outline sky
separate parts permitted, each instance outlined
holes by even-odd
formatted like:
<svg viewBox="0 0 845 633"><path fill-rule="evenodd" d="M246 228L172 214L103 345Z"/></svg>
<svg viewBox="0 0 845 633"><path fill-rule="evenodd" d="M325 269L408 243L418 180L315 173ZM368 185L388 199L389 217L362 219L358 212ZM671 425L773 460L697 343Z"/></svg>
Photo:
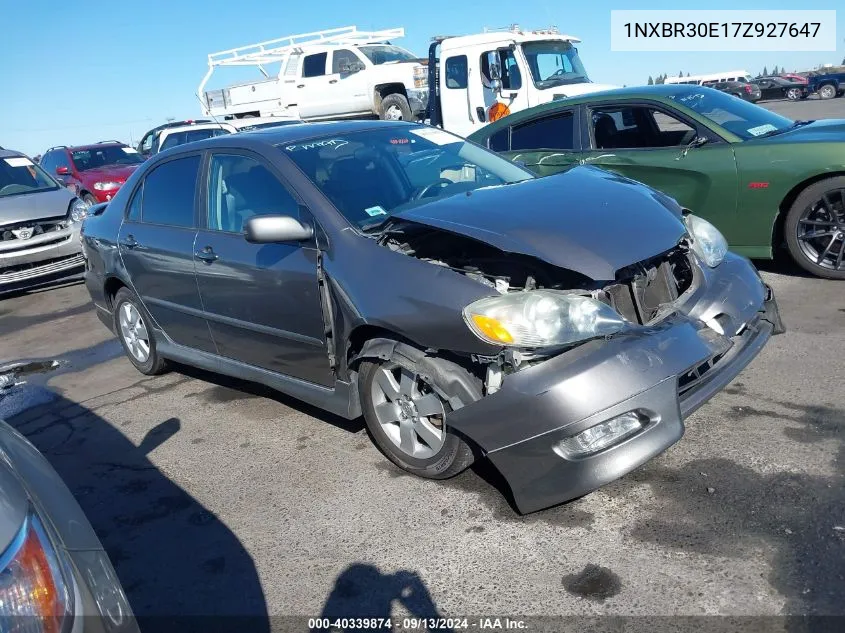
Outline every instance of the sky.
<svg viewBox="0 0 845 633"><path fill-rule="evenodd" d="M298 33L351 25L364 29L405 27L406 37L394 42L425 57L431 36L467 34L516 23L527 29L556 25L560 31L583 39L578 50L592 81L622 85L645 84L649 75L714 72L743 68L755 74L766 68L809 69L825 63L839 64L845 56L845 7L840 0L818 0L806 9L838 9L836 53L637 53L611 52L609 27L611 9L797 9L794 0L749 0L739 6L735 0L632 2L597 0L582 3L557 0L478 0L467 2L432 0L421 2L322 0L303 2L276 0L181 0L132 2L86 0L34 10L32 3L0 0L0 145L35 155L54 145L73 145L113 139L135 144L147 130L171 118L198 118L202 112L194 92L207 69L208 53ZM223 68L208 87L213 88L251 77Z"/></svg>

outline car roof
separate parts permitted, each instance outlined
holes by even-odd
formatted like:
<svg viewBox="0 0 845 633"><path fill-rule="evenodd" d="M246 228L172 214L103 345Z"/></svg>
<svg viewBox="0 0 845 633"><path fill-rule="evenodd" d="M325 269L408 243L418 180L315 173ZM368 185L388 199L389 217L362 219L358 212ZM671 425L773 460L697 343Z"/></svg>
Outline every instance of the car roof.
<svg viewBox="0 0 845 633"><path fill-rule="evenodd" d="M127 145L121 142L109 142L107 143L97 143L86 145L71 146L64 148L70 151L81 151L105 147L126 147Z"/></svg>
<svg viewBox="0 0 845 633"><path fill-rule="evenodd" d="M213 123L215 122L175 126L169 127L161 130L158 136L167 136L184 131L210 129L217 128L221 128L231 132L231 128L235 128L227 121L223 121L219 123Z"/></svg>
<svg viewBox="0 0 845 633"><path fill-rule="evenodd" d="M238 129L242 127L248 127L254 125L265 125L271 123L277 123L281 125L286 125L300 123L304 123L304 120L294 117L248 117L250 118L233 119L235 120L230 119L220 122L223 123L227 123Z"/></svg>
<svg viewBox="0 0 845 633"><path fill-rule="evenodd" d="M4 158L21 157L28 157L24 153L13 150L6 149L0 148L0 159Z"/></svg>

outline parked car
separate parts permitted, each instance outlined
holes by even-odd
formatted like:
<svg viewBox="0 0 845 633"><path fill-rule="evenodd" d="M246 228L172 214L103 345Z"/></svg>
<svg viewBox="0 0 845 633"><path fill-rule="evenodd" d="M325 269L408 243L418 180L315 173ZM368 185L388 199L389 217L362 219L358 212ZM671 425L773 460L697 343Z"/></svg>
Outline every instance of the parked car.
<svg viewBox="0 0 845 633"><path fill-rule="evenodd" d="M192 120L172 121L155 127L144 134L137 146L136 149L143 159L149 158L152 154L155 143L159 132L165 129L175 127L179 127L196 123L212 123L212 119L202 119L198 120Z"/></svg>
<svg viewBox="0 0 845 633"><path fill-rule="evenodd" d="M24 437L4 421L0 420L0 560L0 617L4 631L80 631L107 631L138 632L128 601L110 561L91 525L71 492L44 456ZM14 386L15 375L22 367L0 367L0 394Z"/></svg>
<svg viewBox="0 0 845 633"><path fill-rule="evenodd" d="M87 211L86 205L21 152L0 149L0 292L18 289L83 271L84 265L79 230Z"/></svg>
<svg viewBox="0 0 845 633"><path fill-rule="evenodd" d="M794 101L801 99L807 93L806 83L802 83L793 81L779 77L761 77L754 80L753 84L759 88L762 100L777 99L788 99Z"/></svg>
<svg viewBox="0 0 845 633"><path fill-rule="evenodd" d="M556 174L578 164L596 165L650 185L677 199L680 204L712 222L728 239L732 249L749 257L769 259L785 244L796 263L815 276L845 280L845 120L795 121L706 87L675 85L624 89L560 101L511 116L471 136L471 140L501 152L540 175Z"/></svg>
<svg viewBox="0 0 845 633"><path fill-rule="evenodd" d="M784 79L793 81L798 83L807 84L808 82L808 78L807 76L791 73L782 73L778 76Z"/></svg>
<svg viewBox="0 0 845 633"><path fill-rule="evenodd" d="M723 82L703 82L701 85L723 92L753 103L761 100L761 92L759 87L755 83L734 81L727 81Z"/></svg>
<svg viewBox="0 0 845 633"><path fill-rule="evenodd" d="M238 130L227 122L195 123L182 126L170 127L160 130L156 136L151 153L153 155L176 146L217 136L235 133Z"/></svg>
<svg viewBox="0 0 845 633"><path fill-rule="evenodd" d="M230 119L225 121L225 123L231 125L239 132L244 132L273 127L296 124L302 124L306 122L301 119L292 117L272 116L270 117L246 117L238 119Z"/></svg>
<svg viewBox="0 0 845 633"><path fill-rule="evenodd" d="M148 161L103 211L85 221L83 236L88 265L86 283L101 321L116 333L131 363L144 374L157 374L176 361L262 383L349 419L362 414L379 448L398 466L423 477L443 479L461 472L479 455L487 455L509 483L519 510L528 512L580 496L632 470L677 441L683 433L682 419L726 385L782 327L772 293L746 259L730 253L717 229L651 188L590 166L542 179L490 152L437 128L400 122L363 121L286 126L260 132L222 136L177 148Z"/></svg>
<svg viewBox="0 0 845 633"><path fill-rule="evenodd" d="M40 164L43 169L57 178L88 205L92 205L109 201L128 177L143 160L134 148L117 141L105 141L96 144L69 147L59 146L48 149L43 155Z"/></svg>
<svg viewBox="0 0 845 633"><path fill-rule="evenodd" d="M845 93L845 71L838 73L828 73L824 74L818 73L814 73L809 76L807 87L808 94L818 94L819 98L826 99L843 96Z"/></svg>

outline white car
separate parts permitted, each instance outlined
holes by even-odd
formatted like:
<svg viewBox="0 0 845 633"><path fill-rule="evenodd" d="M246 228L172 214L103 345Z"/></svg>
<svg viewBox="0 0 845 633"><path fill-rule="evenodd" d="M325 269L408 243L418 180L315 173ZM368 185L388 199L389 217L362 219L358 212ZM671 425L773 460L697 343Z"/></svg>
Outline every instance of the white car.
<svg viewBox="0 0 845 633"><path fill-rule="evenodd" d="M195 123L162 129L153 145L152 155L175 146L221 135L283 125L303 123L300 119L285 117L252 117L248 118L222 121L218 123Z"/></svg>

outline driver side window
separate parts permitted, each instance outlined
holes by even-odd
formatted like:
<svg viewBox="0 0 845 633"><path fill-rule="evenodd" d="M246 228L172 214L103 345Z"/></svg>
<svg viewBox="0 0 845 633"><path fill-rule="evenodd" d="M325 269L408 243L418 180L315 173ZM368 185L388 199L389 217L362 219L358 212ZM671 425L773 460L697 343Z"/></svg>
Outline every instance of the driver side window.
<svg viewBox="0 0 845 633"><path fill-rule="evenodd" d="M676 117L656 109L643 106L622 106L611 108L597 108L592 111L591 121L593 141L593 147L597 149L642 149L681 146L688 144L696 135L696 130Z"/></svg>

